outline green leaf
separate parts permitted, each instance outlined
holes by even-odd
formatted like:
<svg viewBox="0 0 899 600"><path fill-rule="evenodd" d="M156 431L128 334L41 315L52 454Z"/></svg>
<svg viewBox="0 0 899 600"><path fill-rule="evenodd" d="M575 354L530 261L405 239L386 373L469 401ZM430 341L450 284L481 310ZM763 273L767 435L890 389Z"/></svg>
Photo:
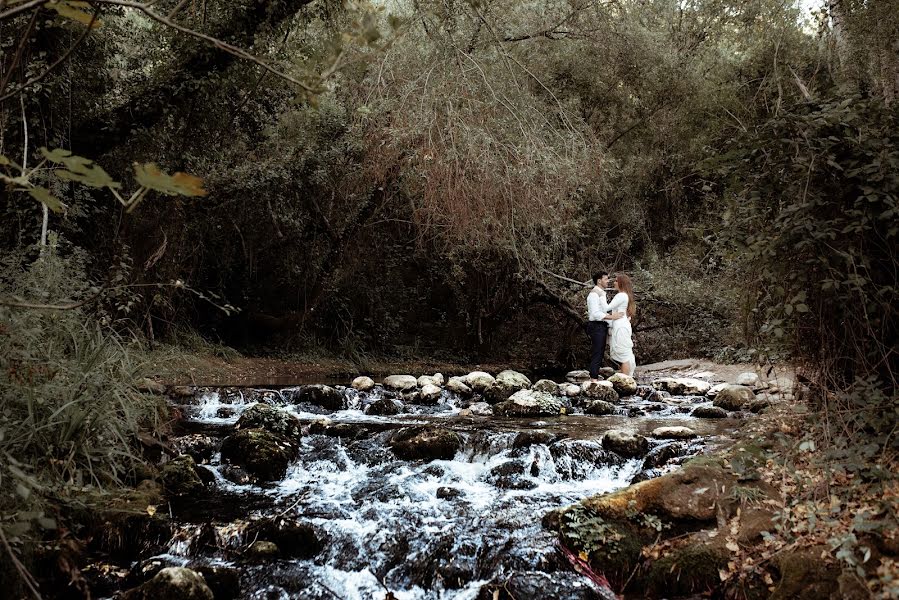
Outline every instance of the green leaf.
<svg viewBox="0 0 899 600"><path fill-rule="evenodd" d="M45 205L51 210L56 213L63 212L65 208L64 204L50 193L48 189L38 186L27 188L28 193L34 198Z"/></svg>
<svg viewBox="0 0 899 600"><path fill-rule="evenodd" d="M116 182L98 165L94 164L92 160L72 154L69 150L57 149L50 151L45 148L40 148L41 152L46 159L57 164L63 164L68 170L59 169L54 173L62 179L72 181L76 181L95 188L107 187L113 189L120 188L120 184Z"/></svg>
<svg viewBox="0 0 899 600"><path fill-rule="evenodd" d="M103 25L99 19L93 19L93 14L81 9L90 9L91 5L87 2L74 0L58 0L46 3L48 7L56 11L61 16L79 22L92 28L97 28Z"/></svg>
<svg viewBox="0 0 899 600"><path fill-rule="evenodd" d="M135 162L135 178L141 186L161 192L167 195L180 195L192 197L199 196L204 196L208 193L203 187L203 180L195 176L180 172L170 176L162 171L153 163L139 164Z"/></svg>

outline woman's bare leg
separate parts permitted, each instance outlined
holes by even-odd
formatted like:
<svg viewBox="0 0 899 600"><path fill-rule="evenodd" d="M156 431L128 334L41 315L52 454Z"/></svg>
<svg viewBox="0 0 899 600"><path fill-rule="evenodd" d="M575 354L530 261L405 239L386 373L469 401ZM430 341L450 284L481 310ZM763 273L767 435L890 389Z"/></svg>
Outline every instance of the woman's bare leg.
<svg viewBox="0 0 899 600"><path fill-rule="evenodd" d="M621 372L624 374L629 375L629 376L633 374L633 368L630 362L625 362L621 364Z"/></svg>

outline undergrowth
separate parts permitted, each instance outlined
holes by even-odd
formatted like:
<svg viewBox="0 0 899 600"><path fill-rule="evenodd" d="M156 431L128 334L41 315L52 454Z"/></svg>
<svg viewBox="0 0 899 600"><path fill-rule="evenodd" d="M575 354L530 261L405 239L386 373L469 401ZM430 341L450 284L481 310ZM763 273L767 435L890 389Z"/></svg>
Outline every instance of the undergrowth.
<svg viewBox="0 0 899 600"><path fill-rule="evenodd" d="M37 540L51 540L66 529L59 508L63 502L100 497L121 487L140 462L137 433L158 428L164 414L161 400L138 393L134 384L142 373L142 346L100 324L89 304L66 310L21 307L8 304L65 305L95 295L85 275L84 258L72 249L64 254L57 239L49 247L7 255L0 266L0 297L7 303L0 306L0 498L0 534L7 570L11 564L32 589L36 585L27 572L27 560Z"/></svg>

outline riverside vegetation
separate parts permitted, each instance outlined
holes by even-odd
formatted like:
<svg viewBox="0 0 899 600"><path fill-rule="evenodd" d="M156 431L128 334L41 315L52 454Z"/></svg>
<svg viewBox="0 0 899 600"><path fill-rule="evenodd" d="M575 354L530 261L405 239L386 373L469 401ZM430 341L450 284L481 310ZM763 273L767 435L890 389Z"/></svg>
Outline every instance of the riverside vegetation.
<svg viewBox="0 0 899 600"><path fill-rule="evenodd" d="M0 2L0 575L13 597L91 597L120 592L149 599L178 584L187 598L254 593L269 585L331 598L335 584L366 598L439 591L495 597L716 594L731 597L899 597L897 566L897 222L899 190L899 3L829 0L814 8L778 1L394 2L138 2L61 0ZM585 279L598 267L627 270L639 290L638 363L687 357L750 362L761 377L748 397L711 398L652 378L587 390L561 379L585 359L580 321L584 290L556 275ZM208 353L344 361L356 375L375 363L433 360L446 364L509 363L552 376L544 383L484 375L373 387L210 390L162 385L184 373L178 365ZM361 541L343 522L381 525L406 545ZM492 514L482 529L465 529L472 509ZM770 380L787 369L794 388L774 393ZM395 514L405 496L419 501L405 522ZM449 511L448 530L417 539ZM370 505L368 514L334 508L348 501ZM206 514L187 500L207 493ZM369 565L345 560L350 547ZM244 513L224 510L237 497Z"/></svg>

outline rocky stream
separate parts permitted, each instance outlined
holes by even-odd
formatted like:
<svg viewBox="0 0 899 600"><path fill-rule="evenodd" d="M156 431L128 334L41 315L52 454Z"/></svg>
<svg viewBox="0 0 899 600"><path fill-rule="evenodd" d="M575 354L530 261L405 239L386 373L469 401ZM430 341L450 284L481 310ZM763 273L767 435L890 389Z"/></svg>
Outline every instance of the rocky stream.
<svg viewBox="0 0 899 600"><path fill-rule="evenodd" d="M138 537L130 552L98 552L91 570L96 588L109 597L139 598L294 599L490 599L503 597L570 600L609 597L601 582L578 573L554 532L543 526L546 513L593 495L609 492L667 473L689 458L721 446L750 413L764 405L750 386L715 385L714 373L704 378L610 376L606 382L588 383L585 372L570 372L563 382L531 381L521 373L506 370L495 377L478 371L458 378L390 376L378 384L363 376L346 385L306 385L274 389L228 388L169 388L169 401L179 418L158 478L164 495L148 509L151 523L127 534Z"/></svg>

